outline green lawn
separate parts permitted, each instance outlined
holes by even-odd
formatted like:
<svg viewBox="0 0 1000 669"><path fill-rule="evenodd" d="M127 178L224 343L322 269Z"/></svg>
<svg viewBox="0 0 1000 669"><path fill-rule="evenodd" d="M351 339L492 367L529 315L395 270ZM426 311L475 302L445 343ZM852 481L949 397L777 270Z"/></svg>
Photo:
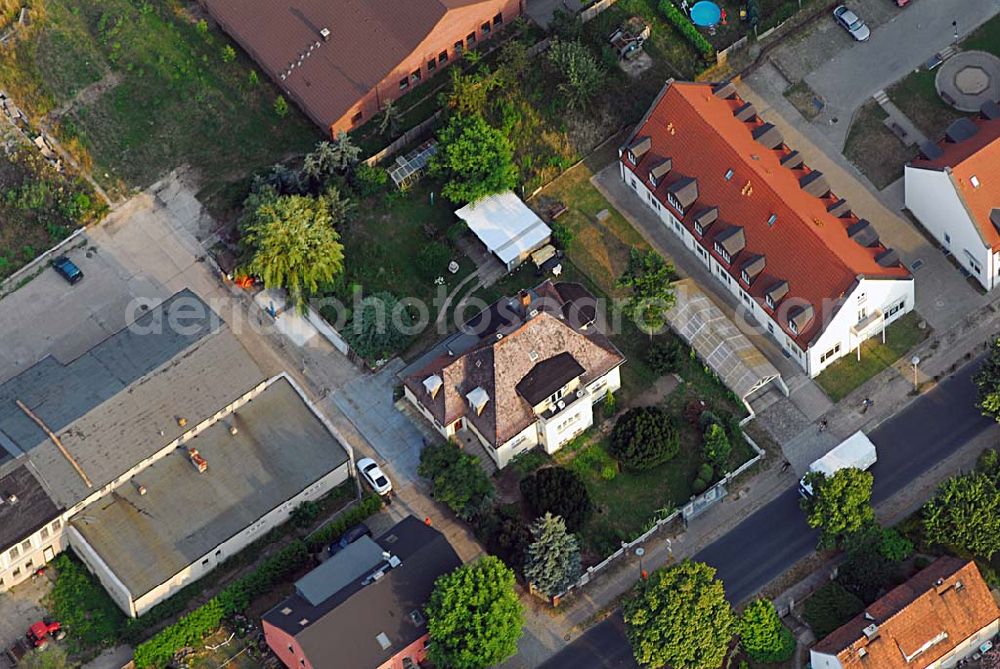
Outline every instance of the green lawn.
<svg viewBox="0 0 1000 669"><path fill-rule="evenodd" d="M853 353L842 358L823 371L815 380L835 403L894 363L930 334L930 328L920 329L918 325L922 319L916 312L910 312L887 327L885 335L886 343L882 345L881 338L874 337L862 343L860 363Z"/></svg>
<svg viewBox="0 0 1000 669"><path fill-rule="evenodd" d="M607 453L608 441L586 433L554 455L557 462L575 471L584 479L596 511L580 532L584 551L595 563L619 547L621 541L630 541L646 530L654 518L665 516L690 499L694 492L692 485L702 460L700 432L677 417L681 433L681 449L678 457L651 470L639 472L619 471L611 481L602 476L608 465L615 466L615 460ZM742 438L734 446L728 465L730 471L738 467L756 454Z"/></svg>
<svg viewBox="0 0 1000 669"><path fill-rule="evenodd" d="M921 69L904 78L887 90L890 99L932 140L940 138L949 124L960 117L969 115L958 111L946 104L937 94L934 83L936 71ZM1000 57L1000 14L990 19L958 45L963 50L983 50Z"/></svg>
<svg viewBox="0 0 1000 669"><path fill-rule="evenodd" d="M892 102L903 111L912 122L932 141L942 136L947 126L953 121L965 115L946 104L938 95L934 84L936 71L921 70L911 73L888 89L887 93Z"/></svg>
<svg viewBox="0 0 1000 669"><path fill-rule="evenodd" d="M845 157L858 167L879 190L883 189L902 176L904 164L916 157L918 150L916 146L906 147L882 122L888 116L875 100L869 100L855 114L843 152Z"/></svg>
<svg viewBox="0 0 1000 669"><path fill-rule="evenodd" d="M128 0L48 0L33 21L31 33L0 57L0 82L34 119L56 110L65 112L56 121L57 134L87 163L92 160L94 177L116 194L148 185L181 164L190 164L202 181L205 197L263 167L306 150L322 137L318 129L293 108L287 117L279 119L272 109L278 91L258 72L259 83L250 82L255 65L239 50L234 61L226 63L222 53L229 40L221 33L200 30L186 5L178 0L150 0L139 4Z"/></svg>

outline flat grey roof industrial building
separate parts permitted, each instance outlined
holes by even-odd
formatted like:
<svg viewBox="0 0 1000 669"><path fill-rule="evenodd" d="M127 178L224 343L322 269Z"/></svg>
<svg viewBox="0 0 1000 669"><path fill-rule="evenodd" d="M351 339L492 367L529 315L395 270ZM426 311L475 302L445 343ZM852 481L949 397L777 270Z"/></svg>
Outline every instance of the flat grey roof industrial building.
<svg viewBox="0 0 1000 669"><path fill-rule="evenodd" d="M126 587L137 597L152 590L321 478L348 462L348 453L302 399L287 379L280 377L250 401L135 476L131 485L122 485L113 495L92 503L75 516L72 523ZM186 448L195 448L208 464L207 470L201 474L190 461ZM138 491L139 484L146 490L144 496ZM230 433L230 426L237 428L235 436Z"/></svg>

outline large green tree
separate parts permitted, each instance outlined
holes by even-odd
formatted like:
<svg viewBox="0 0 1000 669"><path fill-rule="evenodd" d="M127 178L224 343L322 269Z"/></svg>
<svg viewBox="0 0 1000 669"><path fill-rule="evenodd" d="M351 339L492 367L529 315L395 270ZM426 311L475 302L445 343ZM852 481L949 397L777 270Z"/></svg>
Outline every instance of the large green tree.
<svg viewBox="0 0 1000 669"><path fill-rule="evenodd" d="M515 578L513 571L496 557L487 555L472 563L462 565L452 572L438 578L426 608L430 641L429 658L436 666L451 669L480 669L500 663L517 652L517 642L522 632L523 610L514 588Z"/></svg>
<svg viewBox="0 0 1000 669"><path fill-rule="evenodd" d="M647 667L668 666L672 669L716 669L722 665L729 644L736 630L735 615L726 599L722 583L715 578L715 569L698 562L685 561L674 566L655 571L648 579L639 581L630 597L622 604L627 632L637 663Z"/></svg>
<svg viewBox="0 0 1000 669"><path fill-rule="evenodd" d="M581 564L579 543L574 535L568 532L564 520L559 516L547 512L544 516L537 519L530 528L534 540L528 547L525 561L524 578L549 598L563 592L580 577Z"/></svg>
<svg viewBox="0 0 1000 669"><path fill-rule="evenodd" d="M480 114L454 114L438 135L438 148L430 163L430 172L443 180L442 194L454 203L463 205L514 188L517 178L517 169L513 162L513 150L510 140L500 131L490 126Z"/></svg>
<svg viewBox="0 0 1000 669"><path fill-rule="evenodd" d="M811 472L805 477L813 492L812 496L803 500L802 505L806 513L809 527L821 529L820 548L832 548L844 537L874 523L874 514L871 503L871 497L873 478L870 473L856 468L845 468L837 471L831 478L820 472Z"/></svg>
<svg viewBox="0 0 1000 669"><path fill-rule="evenodd" d="M543 468L521 480L519 485L523 501L536 517L548 513L560 516L570 531L577 532L585 523L594 509L586 486L578 473L568 468L555 466Z"/></svg>
<svg viewBox="0 0 1000 669"><path fill-rule="evenodd" d="M244 266L244 272L262 278L266 287L286 289L292 302L299 306L303 305L307 294L317 291L320 285L331 282L343 272L343 249L326 196L314 197L295 195L280 196L271 186L264 186L247 198L241 224L242 242L249 252L249 259Z"/></svg>
<svg viewBox="0 0 1000 669"><path fill-rule="evenodd" d="M463 451L454 442L445 442L427 447L422 451L418 471L419 475L431 481L433 497L449 506L455 513L464 519L468 520L474 517L487 506L494 494L493 484L476 457Z"/></svg>
<svg viewBox="0 0 1000 669"><path fill-rule="evenodd" d="M739 619L738 628L742 647L753 660L760 663L774 663L787 661L795 651L796 641L791 631L783 625L772 602L764 599L757 599L746 607Z"/></svg>
<svg viewBox="0 0 1000 669"><path fill-rule="evenodd" d="M964 553L968 553L989 560L1000 548L1000 495L995 480L981 470L949 479L940 486L934 498L927 502L923 510L925 537L928 542L947 546Z"/></svg>
<svg viewBox="0 0 1000 669"><path fill-rule="evenodd" d="M896 585L900 570L898 562L887 557L882 547L885 535L879 526L873 524L846 537L843 542L846 550L846 558L838 568L837 581L866 604L872 603L885 591Z"/></svg>
<svg viewBox="0 0 1000 669"><path fill-rule="evenodd" d="M977 405L984 414L1000 422L1000 337L993 344L987 358L973 379L978 391Z"/></svg>
<svg viewBox="0 0 1000 669"><path fill-rule="evenodd" d="M623 309L623 313L634 321L641 330L650 334L664 327L666 320L666 314L676 301L672 283L676 278L674 267L653 250L641 250L632 247L627 267L616 283L620 287L630 289L631 294Z"/></svg>

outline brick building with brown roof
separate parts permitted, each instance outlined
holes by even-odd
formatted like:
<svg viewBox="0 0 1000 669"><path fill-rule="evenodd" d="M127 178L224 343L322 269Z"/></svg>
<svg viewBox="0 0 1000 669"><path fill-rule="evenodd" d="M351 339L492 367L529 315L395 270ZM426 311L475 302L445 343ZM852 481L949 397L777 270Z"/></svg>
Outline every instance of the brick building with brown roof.
<svg viewBox="0 0 1000 669"><path fill-rule="evenodd" d="M376 116L386 103L402 96L461 57L463 52L492 37L521 13L521 0L408 0L402 3L389 0L306 0L296 3L266 0L202 0L203 4L224 30L247 51L268 75L316 123L331 132L349 131Z"/></svg>
<svg viewBox="0 0 1000 669"><path fill-rule="evenodd" d="M446 439L472 434L501 468L506 465L512 457L539 444L550 454L594 423L592 405L620 387L619 369L626 358L594 324L597 317L597 301L584 287L574 283L554 283L547 281L532 290L523 291L515 298L503 298L469 320L449 342L463 341L463 351L448 343L447 350L404 378L404 395Z"/></svg>
<svg viewBox="0 0 1000 669"><path fill-rule="evenodd" d="M929 669L953 667L996 637L1000 620L1000 610L974 562L952 557L942 557L871 605L862 613L824 638L811 649L811 666L815 669Z"/></svg>
<svg viewBox="0 0 1000 669"><path fill-rule="evenodd" d="M988 102L983 105L978 117L958 119L950 125L941 141L922 145L920 156L905 167L905 205L939 243L988 291L1000 284L1000 105Z"/></svg>
<svg viewBox="0 0 1000 669"><path fill-rule="evenodd" d="M822 173L807 166L799 153L786 145L778 128L760 118L752 104L743 100L732 85L668 81L648 112L619 151L622 180L713 274L753 321L757 322L812 377L837 359L853 352L864 339L884 333L885 326L914 308L913 279L896 252L881 243L875 225L853 213L850 204L833 192Z"/></svg>

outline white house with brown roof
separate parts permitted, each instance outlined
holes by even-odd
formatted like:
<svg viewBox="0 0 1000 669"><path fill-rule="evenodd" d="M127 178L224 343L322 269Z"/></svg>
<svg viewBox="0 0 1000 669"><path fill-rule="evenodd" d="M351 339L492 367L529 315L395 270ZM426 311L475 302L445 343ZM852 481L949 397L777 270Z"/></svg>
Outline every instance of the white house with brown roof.
<svg viewBox="0 0 1000 669"><path fill-rule="evenodd" d="M593 424L593 404L621 387L619 368L626 361L622 353L595 327L597 300L579 284L545 282L536 288L496 302L463 325L461 331L472 339L464 351L447 351L404 379L404 395L447 440L465 431L475 436L499 467L503 467L516 455L539 445L550 455Z"/></svg>
<svg viewBox="0 0 1000 669"><path fill-rule="evenodd" d="M1000 610L974 562L952 557L942 557L871 605L863 612L816 644L810 651L810 664L815 669L948 669L974 653L995 637L1000 629Z"/></svg>
<svg viewBox="0 0 1000 669"><path fill-rule="evenodd" d="M977 119L961 118L950 125L941 142L922 145L920 156L905 166L905 205L942 247L986 289L990 290L1000 284L1000 107L994 103L986 102Z"/></svg>
<svg viewBox="0 0 1000 669"><path fill-rule="evenodd" d="M806 166L800 154L786 145L778 128L760 118L752 104L741 99L733 85L669 81L620 151L620 177L741 305L744 314L751 316L811 378L837 359L853 353L867 337L884 335L885 326L914 308L913 279L895 251L882 245L874 224L853 214L849 203L832 192L823 174Z"/></svg>

